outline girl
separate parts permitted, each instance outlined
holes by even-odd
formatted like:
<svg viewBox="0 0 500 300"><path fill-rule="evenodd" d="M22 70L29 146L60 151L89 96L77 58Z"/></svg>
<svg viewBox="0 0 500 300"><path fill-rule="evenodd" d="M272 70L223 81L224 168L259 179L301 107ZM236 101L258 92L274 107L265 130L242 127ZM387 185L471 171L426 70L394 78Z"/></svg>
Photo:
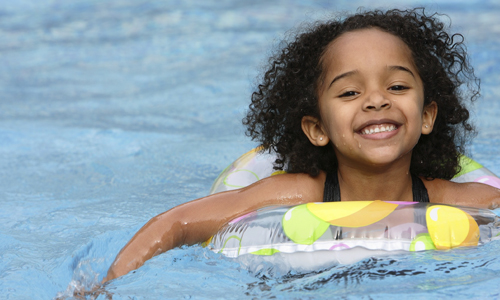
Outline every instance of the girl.
<svg viewBox="0 0 500 300"><path fill-rule="evenodd" d="M500 190L478 183L454 183L449 181L459 170L458 160L473 129L468 121L469 113L463 102L477 98L479 85L469 64L461 34L450 35L443 30L444 25L433 16L426 16L423 9L405 11L399 10L364 12L339 20L316 24L290 42L273 58L261 84L253 94L249 112L243 123L247 126L249 135L260 142L266 150L274 150L278 155L275 168L282 169L286 166L288 174L266 178L246 188L216 194L183 204L153 218L137 233L120 252L111 266L104 281L119 277L139 267L152 257L177 246L205 241L230 220L254 210L271 205L296 205L309 202L375 200L431 202L493 208L497 207L500 199ZM458 90L466 80L473 85L468 95Z"/></svg>

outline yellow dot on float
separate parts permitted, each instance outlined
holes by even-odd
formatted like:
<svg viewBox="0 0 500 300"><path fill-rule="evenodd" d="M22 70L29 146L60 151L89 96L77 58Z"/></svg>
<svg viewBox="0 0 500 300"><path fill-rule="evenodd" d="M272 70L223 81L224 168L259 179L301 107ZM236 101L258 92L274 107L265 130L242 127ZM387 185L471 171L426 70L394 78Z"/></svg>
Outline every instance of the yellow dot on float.
<svg viewBox="0 0 500 300"><path fill-rule="evenodd" d="M479 236L479 229L475 220L467 213L458 208L441 205L435 205L429 207L426 212L426 221L430 237L437 249L441 250L448 249L460 246L474 246L478 244Z"/></svg>
<svg viewBox="0 0 500 300"><path fill-rule="evenodd" d="M372 203L372 201L349 201L345 202L338 202L316 203L307 203L307 209L317 217L327 222L333 219L338 219L346 217L364 208Z"/></svg>
<svg viewBox="0 0 500 300"><path fill-rule="evenodd" d="M368 226L385 218L397 208L399 204L390 203L378 200L373 201L352 201L342 202L320 203L308 203L307 208L310 212L320 219L330 223L335 226L338 226L354 228Z"/></svg>

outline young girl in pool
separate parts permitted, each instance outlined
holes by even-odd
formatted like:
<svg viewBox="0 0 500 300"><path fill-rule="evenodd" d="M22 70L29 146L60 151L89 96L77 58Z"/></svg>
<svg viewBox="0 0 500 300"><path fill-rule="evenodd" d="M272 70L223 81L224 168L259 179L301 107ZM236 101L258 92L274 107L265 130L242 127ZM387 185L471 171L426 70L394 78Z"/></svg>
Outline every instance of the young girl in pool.
<svg viewBox="0 0 500 300"><path fill-rule="evenodd" d="M472 88L467 95L458 89L466 80L478 88L477 80L469 64L461 35L449 35L444 29L444 25L433 16L425 16L423 9L405 11L398 10L365 12L353 15L345 19L316 24L303 33L299 34L273 57L261 83L253 94L249 112L244 122L251 137L261 142L265 149L277 151L276 167L282 169L286 164L288 174L270 177L242 189L215 194L180 205L151 219L128 243L117 256L104 281L119 277L139 267L151 257L178 246L203 242L216 233L228 221L254 210L271 205L296 205L309 202L375 200L431 202L491 208L497 207L500 199L500 190L478 183L454 183L449 181L459 170L459 155L463 152L466 138L474 130L468 121L469 113L463 103L477 97L478 91Z"/></svg>

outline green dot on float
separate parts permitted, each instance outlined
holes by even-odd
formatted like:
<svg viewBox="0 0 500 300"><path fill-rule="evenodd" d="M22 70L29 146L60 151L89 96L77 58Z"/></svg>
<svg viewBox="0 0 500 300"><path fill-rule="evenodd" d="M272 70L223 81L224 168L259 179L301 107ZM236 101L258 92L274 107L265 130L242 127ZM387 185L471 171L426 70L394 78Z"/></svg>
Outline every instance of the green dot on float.
<svg viewBox="0 0 500 300"><path fill-rule="evenodd" d="M269 256L280 252L279 250L272 248L264 248L266 249L262 249L252 252L251 253L251 254L258 255Z"/></svg>
<svg viewBox="0 0 500 300"><path fill-rule="evenodd" d="M302 204L294 207L288 210L284 215L282 219L283 229L287 237L297 244L303 244L308 245L312 244L323 235L330 225L330 224L320 219L311 213L307 208L306 204Z"/></svg>
<svg viewBox="0 0 500 300"><path fill-rule="evenodd" d="M430 233L421 233L416 236L412 241L411 245L410 246L410 251L416 251L431 250L435 250L436 248L429 234Z"/></svg>

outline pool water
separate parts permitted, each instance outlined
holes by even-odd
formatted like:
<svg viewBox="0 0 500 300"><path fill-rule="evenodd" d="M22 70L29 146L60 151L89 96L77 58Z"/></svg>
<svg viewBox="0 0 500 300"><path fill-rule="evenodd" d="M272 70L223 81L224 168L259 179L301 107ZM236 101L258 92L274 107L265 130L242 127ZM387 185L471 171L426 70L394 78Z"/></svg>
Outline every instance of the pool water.
<svg viewBox="0 0 500 300"><path fill-rule="evenodd" d="M75 290L92 287L103 278L117 253L140 227L152 217L179 204L206 195L214 179L230 162L256 145L245 136L241 121L258 75L271 50L288 30L304 21L323 19L337 11L355 11L358 7L373 8L373 1L266 1L40 0L3 1L0 11L0 188L0 299L72 299ZM500 298L500 240L477 248L376 258L306 274L291 273L280 274L269 264L248 270L238 262L197 246L179 248L153 258L139 269L109 283L97 299L236 299L270 298L287 299L324 299L334 297L346 299L426 299L430 298L483 299ZM496 174L500 174L498 122L500 89L500 4L496 1L406 1L408 6L422 5L450 15L454 29L464 34L476 73L482 80L482 96L475 106L473 117L480 132L470 148L472 156ZM384 8L400 6L401 1L384 1Z"/></svg>

